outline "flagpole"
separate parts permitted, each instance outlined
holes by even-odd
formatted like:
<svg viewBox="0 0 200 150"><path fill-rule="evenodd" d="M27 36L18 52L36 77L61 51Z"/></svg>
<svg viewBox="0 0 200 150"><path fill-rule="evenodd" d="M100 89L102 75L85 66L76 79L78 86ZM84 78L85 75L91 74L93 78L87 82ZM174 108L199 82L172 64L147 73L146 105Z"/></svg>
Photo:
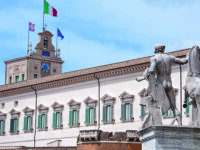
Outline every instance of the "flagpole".
<svg viewBox="0 0 200 150"><path fill-rule="evenodd" d="M43 33L45 29L44 26L44 6L45 0L43 0Z"/></svg>
<svg viewBox="0 0 200 150"><path fill-rule="evenodd" d="M28 46L27 55L29 51L29 27L30 21L28 24Z"/></svg>
<svg viewBox="0 0 200 150"><path fill-rule="evenodd" d="M58 40L58 35L57 33L56 40L56 58L57 56L57 52L58 54L57 50Z"/></svg>

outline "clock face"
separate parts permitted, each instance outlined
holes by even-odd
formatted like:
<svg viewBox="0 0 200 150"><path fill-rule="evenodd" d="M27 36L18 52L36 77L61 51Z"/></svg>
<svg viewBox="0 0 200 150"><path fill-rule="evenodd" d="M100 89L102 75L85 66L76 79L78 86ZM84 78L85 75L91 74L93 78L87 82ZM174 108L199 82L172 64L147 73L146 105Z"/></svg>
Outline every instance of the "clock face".
<svg viewBox="0 0 200 150"><path fill-rule="evenodd" d="M42 66L42 71L45 72L49 72L49 68L50 69L48 64L47 63L43 63Z"/></svg>

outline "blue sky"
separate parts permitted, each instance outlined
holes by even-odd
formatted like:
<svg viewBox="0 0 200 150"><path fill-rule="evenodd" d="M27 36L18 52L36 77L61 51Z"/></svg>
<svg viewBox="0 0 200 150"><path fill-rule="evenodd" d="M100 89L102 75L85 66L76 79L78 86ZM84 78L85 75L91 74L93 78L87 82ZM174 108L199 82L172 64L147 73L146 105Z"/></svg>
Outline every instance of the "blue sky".
<svg viewBox="0 0 200 150"><path fill-rule="evenodd" d="M63 72L65 72L87 68L136 58L146 56L153 55L154 45L158 43L162 43L166 45L166 51L172 51L191 47L195 44L200 45L200 0L47 0L51 6L57 9L58 13L57 19L45 14L45 22L49 31L56 35L56 28L58 27L65 37L62 41L59 41L58 46L61 50L61 57L65 62L63 65ZM37 33L42 30L42 22L43 0L0 0L0 49L1 53L0 58L0 67L2 74L0 74L0 84L4 84L5 76L5 68L4 61L13 58L25 56L27 51L27 34L28 22L30 21L36 25L36 31L30 33L30 40L34 47L38 41L38 37ZM55 46L55 35L52 42Z"/></svg>

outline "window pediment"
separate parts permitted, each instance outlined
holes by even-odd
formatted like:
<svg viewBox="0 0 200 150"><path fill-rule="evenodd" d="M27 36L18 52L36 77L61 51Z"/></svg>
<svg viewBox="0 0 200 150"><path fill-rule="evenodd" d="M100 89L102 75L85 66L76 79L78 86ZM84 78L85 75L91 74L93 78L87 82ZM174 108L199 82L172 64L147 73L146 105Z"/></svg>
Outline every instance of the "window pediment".
<svg viewBox="0 0 200 150"><path fill-rule="evenodd" d="M107 94L105 94L101 99L104 104L114 104L114 103L116 99L116 98L111 96Z"/></svg>
<svg viewBox="0 0 200 150"><path fill-rule="evenodd" d="M48 111L49 109L49 108L41 104L38 106L38 110L41 111Z"/></svg>
<svg viewBox="0 0 200 150"><path fill-rule="evenodd" d="M33 113L34 111L34 109L32 109L27 106L28 107L26 107L23 109L24 113L29 113L29 112Z"/></svg>
<svg viewBox="0 0 200 150"><path fill-rule="evenodd" d="M0 119L4 118L8 115L7 114L0 111Z"/></svg>
<svg viewBox="0 0 200 150"><path fill-rule="evenodd" d="M140 97L145 97L147 92L147 89L145 88L141 90L138 94Z"/></svg>
<svg viewBox="0 0 200 150"><path fill-rule="evenodd" d="M97 103L97 100L95 100L92 98L88 96L84 101L85 104L90 104Z"/></svg>
<svg viewBox="0 0 200 150"><path fill-rule="evenodd" d="M20 111L18 111L14 109L12 109L9 113L13 116L14 115L19 116L20 115Z"/></svg>
<svg viewBox="0 0 200 150"><path fill-rule="evenodd" d="M68 104L70 107L71 108L80 108L81 103L79 102L77 102L73 99L71 99L68 103Z"/></svg>
<svg viewBox="0 0 200 150"><path fill-rule="evenodd" d="M118 97L123 100L124 99L133 99L134 97L134 95L128 93L128 92L125 91Z"/></svg>
<svg viewBox="0 0 200 150"><path fill-rule="evenodd" d="M54 110L57 109L63 109L64 105L57 103L59 102L55 102L51 105Z"/></svg>

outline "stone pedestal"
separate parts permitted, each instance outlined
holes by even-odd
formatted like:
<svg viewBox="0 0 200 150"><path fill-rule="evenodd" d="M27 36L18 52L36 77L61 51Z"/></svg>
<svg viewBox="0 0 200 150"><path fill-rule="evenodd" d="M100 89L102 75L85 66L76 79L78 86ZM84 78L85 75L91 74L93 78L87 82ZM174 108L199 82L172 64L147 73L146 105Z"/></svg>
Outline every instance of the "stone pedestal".
<svg viewBox="0 0 200 150"><path fill-rule="evenodd" d="M176 126L150 126L150 127L143 129L138 132L140 140L142 144L142 150L200 150L200 128L195 127L181 126L182 127Z"/></svg>

